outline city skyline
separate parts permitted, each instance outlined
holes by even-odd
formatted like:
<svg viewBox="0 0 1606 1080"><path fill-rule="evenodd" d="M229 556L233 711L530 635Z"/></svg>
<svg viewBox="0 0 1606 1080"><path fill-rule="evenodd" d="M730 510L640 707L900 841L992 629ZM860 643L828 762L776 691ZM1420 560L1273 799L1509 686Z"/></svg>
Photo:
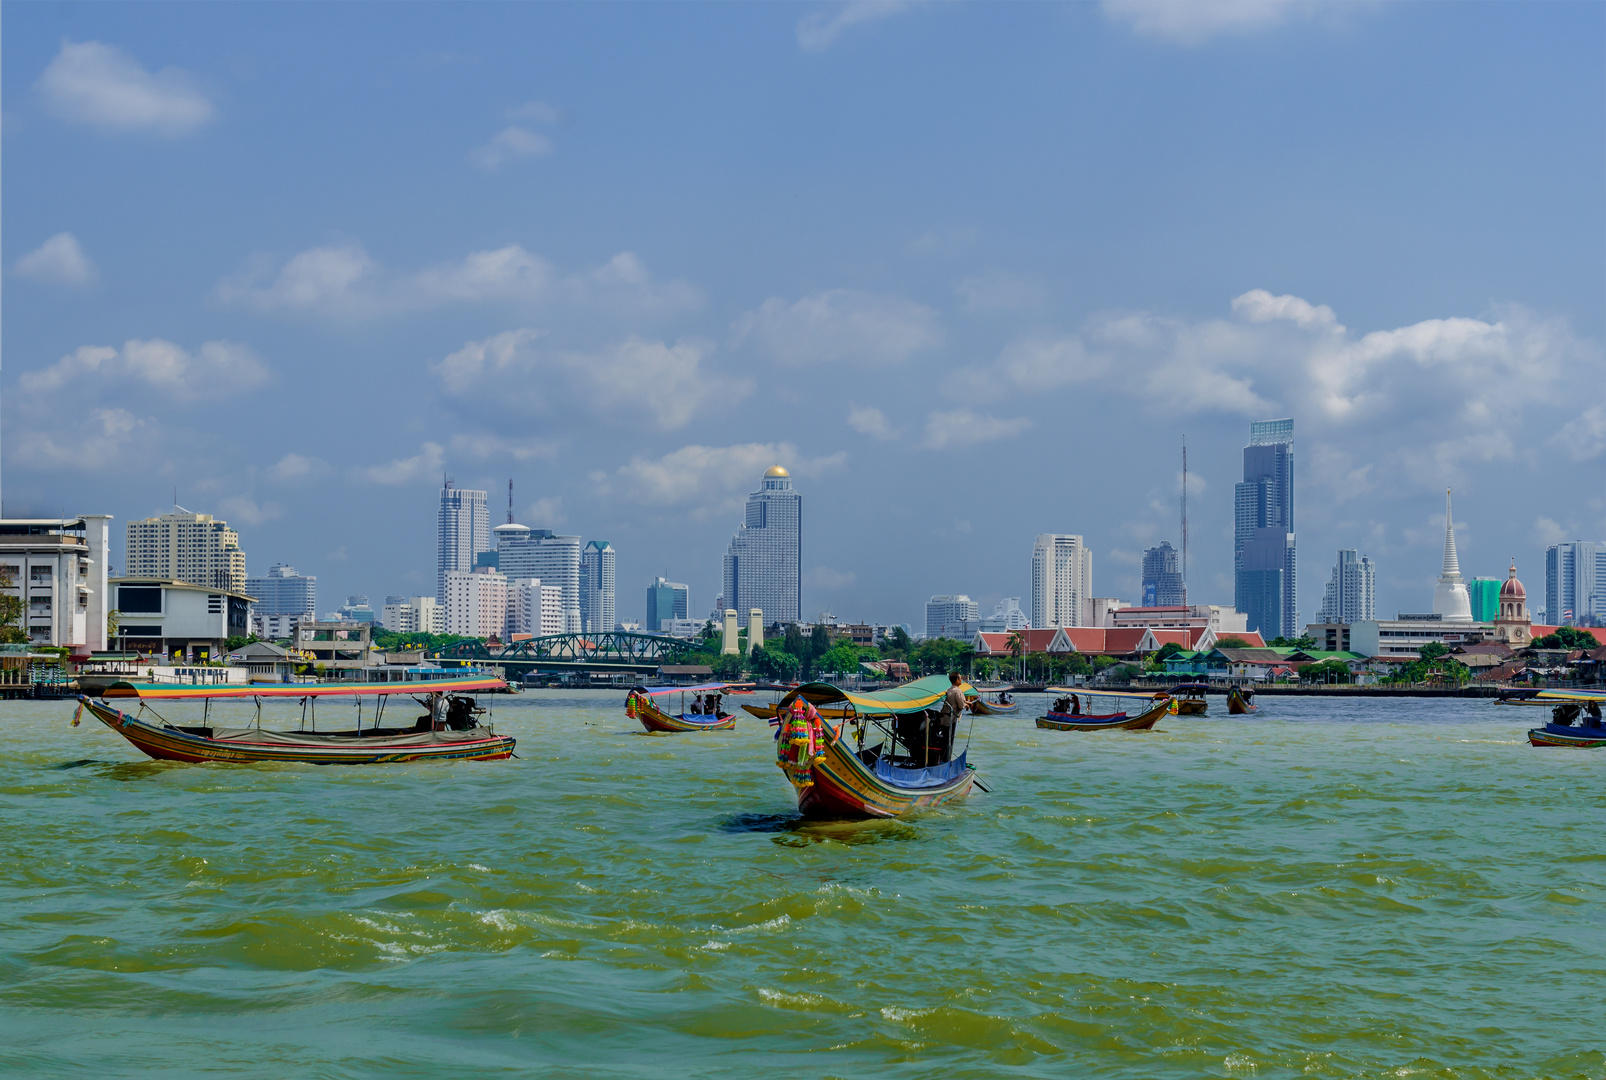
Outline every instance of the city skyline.
<svg viewBox="0 0 1606 1080"><path fill-rule="evenodd" d="M1375 5L1339 21L1292 16L1181 37L1118 14L1119 5L996 9L929 5L800 37L830 6L700 9L404 9L382 27L342 9L132 9L93 5L10 9L5 40L4 511L11 516L111 512L117 525L167 513L171 494L237 530L255 575L280 562L319 578L326 596L437 593L428 500L445 470L467 489L500 492L512 474L530 526L611 540L627 620L660 574L709 599L752 476L780 460L810 495L800 612L918 625L926 596L962 590L982 606L1031 593L1021 550L1048 529L1081 534L1098 561L1097 594L1139 598L1141 552L1177 536L1177 450L1189 435L1190 602L1233 603L1231 492L1246 420L1292 415L1300 432L1299 544L1309 555L1296 600L1303 622L1320 608L1330 552L1355 547L1376 560L1378 612L1422 610L1438 576L1443 487L1455 487L1462 573L1501 578L1512 555L1537 577L1549 546L1606 536L1606 411L1584 388L1604 382L1606 257L1592 240L1606 225L1606 84L1592 46L1606 27L1600 8ZM104 108L130 87L146 91L144 114ZM1375 76L1357 97L1340 74L1364 62Z"/></svg>

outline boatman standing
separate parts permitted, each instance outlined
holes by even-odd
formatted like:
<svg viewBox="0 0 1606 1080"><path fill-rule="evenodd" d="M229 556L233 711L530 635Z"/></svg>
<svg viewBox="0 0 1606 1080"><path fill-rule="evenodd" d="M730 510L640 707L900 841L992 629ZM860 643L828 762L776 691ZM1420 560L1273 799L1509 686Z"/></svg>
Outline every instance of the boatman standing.
<svg viewBox="0 0 1606 1080"><path fill-rule="evenodd" d="M938 760L935 762L927 761L928 765L945 762L950 759L954 733L958 722L965 710L965 696L960 686L961 676L955 672L950 674L950 686L944 695L941 711L936 727L934 742ZM933 748L928 746L928 756Z"/></svg>

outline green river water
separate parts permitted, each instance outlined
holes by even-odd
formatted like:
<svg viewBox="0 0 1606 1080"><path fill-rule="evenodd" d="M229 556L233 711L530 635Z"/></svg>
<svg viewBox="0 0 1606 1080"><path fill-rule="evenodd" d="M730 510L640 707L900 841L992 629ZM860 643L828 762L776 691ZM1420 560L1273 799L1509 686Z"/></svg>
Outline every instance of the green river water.
<svg viewBox="0 0 1606 1080"><path fill-rule="evenodd" d="M1265 698L1261 717L1171 718L1155 733L1040 733L1029 696L1022 716L976 719L970 755L993 792L909 821L802 823L774 761L769 728L744 716L735 732L646 737L623 713L623 693L543 691L493 699L496 729L518 736L518 761L432 765L215 767L153 763L90 717L71 729L72 702L0 702L0 1072L17 1077L240 1074L254 1076L845 1077L1601 1077L1606 1074L1605 752L1529 749L1522 732L1542 716L1485 702Z"/></svg>

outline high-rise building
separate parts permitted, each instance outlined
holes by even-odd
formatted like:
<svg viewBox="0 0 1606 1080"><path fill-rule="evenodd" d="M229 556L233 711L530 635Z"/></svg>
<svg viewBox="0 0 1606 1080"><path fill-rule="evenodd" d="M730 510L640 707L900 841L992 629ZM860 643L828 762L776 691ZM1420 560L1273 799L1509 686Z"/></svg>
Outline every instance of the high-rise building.
<svg viewBox="0 0 1606 1080"><path fill-rule="evenodd" d="M545 585L561 589L564 621L563 633L579 633L585 630L581 612L581 538L576 535L557 535L547 529L531 529L522 525L509 523L495 527L497 568L510 579L538 579ZM608 564L607 582L612 583L611 558Z"/></svg>
<svg viewBox="0 0 1606 1080"><path fill-rule="evenodd" d="M1504 583L1500 578L1478 576L1472 579L1468 584L1473 620L1482 623L1494 622L1499 616L1499 595Z"/></svg>
<svg viewBox="0 0 1606 1080"><path fill-rule="evenodd" d="M482 568L475 571L451 571L446 576L446 632L450 634L484 638L504 632L506 621L508 594L508 579L494 569Z"/></svg>
<svg viewBox="0 0 1606 1080"><path fill-rule="evenodd" d="M1145 550L1142 557L1142 607L1187 606L1187 591L1179 565L1178 553L1167 540L1159 545Z"/></svg>
<svg viewBox="0 0 1606 1080"><path fill-rule="evenodd" d="M597 633L615 630L615 551L607 541L593 540L586 544L581 554L579 595L581 620L584 632Z"/></svg>
<svg viewBox="0 0 1606 1080"><path fill-rule="evenodd" d="M487 495L485 491L454 488L448 478L441 489L438 516L438 598L442 604L446 604L446 574L453 572L468 572L472 570L480 553L491 550Z"/></svg>
<svg viewBox="0 0 1606 1080"><path fill-rule="evenodd" d="M926 620L925 637L930 638L945 637L967 639L977 632L979 625L979 608L976 602L966 595L933 595L926 605Z"/></svg>
<svg viewBox="0 0 1606 1080"><path fill-rule="evenodd" d="M1606 542L1572 541L1550 546L1545 553L1545 617L1549 624L1581 624L1606 619Z"/></svg>
<svg viewBox="0 0 1606 1080"><path fill-rule="evenodd" d="M238 534L224 522L207 515L176 508L174 513L129 522L126 527L125 577L177 581L235 592L245 592L245 554L240 550Z"/></svg>
<svg viewBox="0 0 1606 1080"><path fill-rule="evenodd" d="M1035 541L1032 563L1032 627L1042 629L1081 625L1084 601L1092 596L1092 558L1080 535L1064 534L1039 534Z"/></svg>
<svg viewBox="0 0 1606 1080"><path fill-rule="evenodd" d="M392 632L405 634L420 633L440 634L445 633L445 610L433 596L418 596L412 597L393 595L387 596L381 610L379 621L383 628Z"/></svg>
<svg viewBox="0 0 1606 1080"><path fill-rule="evenodd" d="M1376 618L1375 604L1376 584L1375 566L1369 558L1360 555L1356 549L1339 549L1336 562L1325 592L1323 603L1318 616L1318 623L1341 625Z"/></svg>
<svg viewBox="0 0 1606 1080"><path fill-rule="evenodd" d="M286 564L275 564L264 577L247 578L243 591L255 598L252 615L277 616L298 616L310 621L316 618L316 575L299 575L294 567Z"/></svg>
<svg viewBox="0 0 1606 1080"><path fill-rule="evenodd" d="M1265 640L1297 632L1297 566L1294 520L1294 482L1293 419L1250 422L1250 440L1243 453L1243 481L1235 485L1235 608L1247 615L1248 631L1258 631Z"/></svg>
<svg viewBox="0 0 1606 1080"><path fill-rule="evenodd" d="M1449 489L1446 491L1446 527L1444 552L1441 574L1434 592L1433 614L1446 621L1473 621L1470 597L1460 574L1454 536Z"/></svg>
<svg viewBox="0 0 1606 1080"><path fill-rule="evenodd" d="M1009 597L1001 600L996 604L994 612L991 616L979 619L977 625L980 632L1009 632L1030 629L1030 622L1024 611L1020 607L1020 597Z"/></svg>
<svg viewBox="0 0 1606 1080"><path fill-rule="evenodd" d="M730 610L748 611L754 608L761 609L766 623L795 623L801 618L801 496L792 486L788 470L777 464L764 473L761 489L748 496L743 524L732 538L723 563L723 598Z"/></svg>
<svg viewBox="0 0 1606 1080"><path fill-rule="evenodd" d="M561 587L543 584L539 579L510 579L507 607L507 632L510 638L512 634L526 634L537 637L565 633L565 625Z"/></svg>
<svg viewBox="0 0 1606 1080"><path fill-rule="evenodd" d="M689 588L686 584L671 582L662 577L657 577L646 589L646 616L643 629L649 633L663 633L663 622L668 620L689 618Z"/></svg>

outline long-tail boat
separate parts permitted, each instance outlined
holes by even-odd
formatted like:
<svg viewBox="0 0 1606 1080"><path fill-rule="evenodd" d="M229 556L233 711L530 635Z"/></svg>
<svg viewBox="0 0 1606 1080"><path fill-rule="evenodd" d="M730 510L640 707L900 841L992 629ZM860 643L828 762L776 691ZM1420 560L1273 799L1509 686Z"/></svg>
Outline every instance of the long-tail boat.
<svg viewBox="0 0 1606 1080"><path fill-rule="evenodd" d="M767 704L744 704L740 707L753 717L767 721L773 721L778 713L778 703L781 697L797 688L797 684L757 684L752 688L756 692L770 691L776 694L776 698ZM844 707L828 708L818 710L823 718L830 720L840 720L846 718L850 710Z"/></svg>
<svg viewBox="0 0 1606 1080"><path fill-rule="evenodd" d="M626 700L626 715L640 721L648 732L673 733L735 729L735 716L722 710L720 699L725 693L746 691L750 684L711 683L684 687L636 687L631 690ZM712 713L701 711L707 706L699 704L711 697L714 701ZM689 711L685 698L686 694L697 695ZM667 708L673 700L676 711L672 712Z"/></svg>
<svg viewBox="0 0 1606 1080"><path fill-rule="evenodd" d="M80 695L74 726L86 710L151 758L171 761L233 763L289 762L323 764L368 764L439 760L492 760L512 757L516 739L496 733L471 694L506 691L507 685L501 678L472 677L361 684L182 685L117 682L104 689L99 700ZM317 703L328 698L354 698L354 726L318 729ZM263 703L285 700L300 707L301 723L295 731L262 728ZM222 699L254 704L254 723L227 725L213 720L213 703ZM386 726L384 713L391 697L412 698L425 712L404 726ZM201 724L175 723L157 711L175 703L202 701ZM139 709L132 715L110 703L138 699ZM351 715L342 705L333 724L352 723ZM372 702L368 726L364 727L363 702ZM325 717L333 711L326 701Z"/></svg>
<svg viewBox="0 0 1606 1080"><path fill-rule="evenodd" d="M1208 707L1206 695L1209 686L1202 683L1184 683L1173 686L1170 691L1173 700L1172 711L1174 715L1185 716L1198 716L1207 715Z"/></svg>
<svg viewBox="0 0 1606 1080"><path fill-rule="evenodd" d="M1246 692L1236 685L1230 688L1227 698L1228 711L1230 715L1244 715L1258 712L1258 706L1253 703L1253 690Z"/></svg>
<svg viewBox="0 0 1606 1080"><path fill-rule="evenodd" d="M1045 715L1036 719L1036 726L1043 729L1069 731L1127 730L1149 730L1163 716L1170 712L1172 698L1166 693L1145 694L1108 691L1089 691L1084 688L1049 687L1045 693L1059 695Z"/></svg>
<svg viewBox="0 0 1606 1080"><path fill-rule="evenodd" d="M990 702L982 693L977 692L975 696L967 701L970 711L976 715L1011 715L1019 712L1021 705L1004 690L1000 690Z"/></svg>
<svg viewBox="0 0 1606 1080"><path fill-rule="evenodd" d="M1536 747L1567 747L1587 749L1606 747L1606 728L1603 724L1602 710L1606 703L1606 692L1546 690L1502 699L1503 704L1548 707L1552 708L1552 719L1542 727L1530 729L1527 733L1530 744Z"/></svg>
<svg viewBox="0 0 1606 1080"><path fill-rule="evenodd" d="M951 756L951 748L933 742L931 724L950 684L945 676L932 676L884 691L860 694L826 683L805 683L780 700L776 740L777 764L794 788L799 810L807 816L889 818L951 802L967 795L976 779L965 750ZM833 725L824 718L821 708L842 709L846 715Z"/></svg>

